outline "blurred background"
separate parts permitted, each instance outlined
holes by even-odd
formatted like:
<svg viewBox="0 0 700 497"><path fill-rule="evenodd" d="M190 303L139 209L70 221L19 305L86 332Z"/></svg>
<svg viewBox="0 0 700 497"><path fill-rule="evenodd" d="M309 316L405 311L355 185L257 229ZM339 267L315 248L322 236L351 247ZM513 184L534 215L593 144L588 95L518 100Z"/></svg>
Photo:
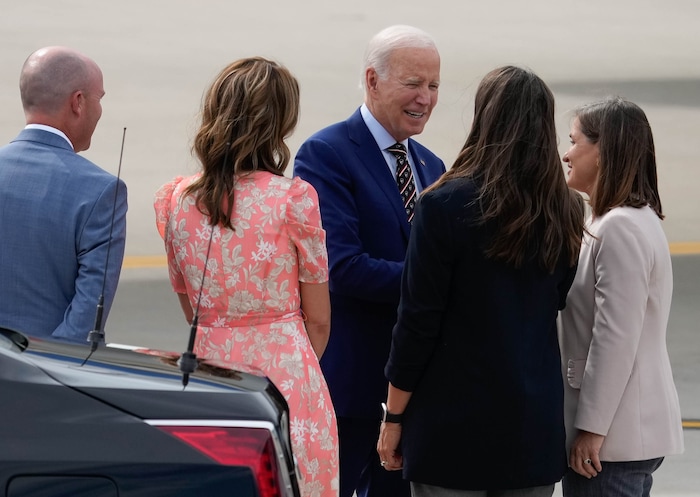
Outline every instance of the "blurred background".
<svg viewBox="0 0 700 497"><path fill-rule="evenodd" d="M700 176L696 162L697 135L700 130L700 3L695 0L616 0L561 0L425 1L356 0L352 2L258 0L254 2L222 1L149 0L113 2L32 0L5 5L0 20L0 106L0 144L11 140L24 124L17 85L20 68L28 54L44 45L63 44L77 48L96 60L105 74L104 114L85 157L116 173L122 129L127 127L122 176L129 188L129 224L127 256L160 255L163 246L152 225L152 192L174 175L196 171L190 150L203 90L222 67L237 57L263 55L287 65L300 81L302 95L300 124L288 143L293 152L313 131L347 117L363 101L359 85L364 47L371 36L386 26L399 23L420 26L435 37L442 56L440 100L420 140L451 165L469 129L475 88L482 76L501 64L525 65L540 75L556 92L562 153L568 145L569 111L577 105L608 93L619 93L639 103L649 115L657 142L662 200L669 219L664 224L671 242L700 240L700 197L695 194Z"/></svg>
<svg viewBox="0 0 700 497"><path fill-rule="evenodd" d="M25 124L17 89L21 65L30 53L45 45L68 45L90 55L102 68L105 80L104 112L86 156L110 172L117 173L123 127L127 128L121 176L129 187L127 247L121 283L107 329L107 340L182 351L186 347L188 329L168 282L162 242L155 231L152 197L157 188L177 174L192 174L198 169L190 150L203 91L218 71L232 59L259 54L284 63L298 78L302 92L300 125L288 142L293 154L303 140L319 129L349 116L363 101L359 86L363 51L370 37L390 24L412 24L434 36L442 57L440 99L423 134L416 138L451 165L470 127L475 86L488 71L503 64L525 65L541 76L555 92L561 153L566 152L572 108L614 92L635 101L647 112L656 140L661 196L667 219L663 222L674 256L675 293L669 333L669 345L685 419L700 419L700 339L698 335L700 287L700 165L698 161L700 126L700 3L696 0L587 0L558 0L424 1L356 0L352 2L259 0L252 2L224 0L148 0L115 2L30 0L5 4L0 19L0 145L12 140ZM670 458L658 473L655 495L700 495L700 431L692 431L688 422L686 455Z"/></svg>

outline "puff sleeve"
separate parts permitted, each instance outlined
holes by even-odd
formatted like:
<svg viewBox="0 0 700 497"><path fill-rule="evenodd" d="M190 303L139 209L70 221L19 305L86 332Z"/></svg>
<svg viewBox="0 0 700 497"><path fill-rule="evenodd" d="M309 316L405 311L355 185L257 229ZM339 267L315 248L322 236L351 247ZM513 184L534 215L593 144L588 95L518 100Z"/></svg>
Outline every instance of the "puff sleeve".
<svg viewBox="0 0 700 497"><path fill-rule="evenodd" d="M178 201L178 194L182 192L183 181L185 178L178 176L158 189L154 196L154 206L156 218L156 226L159 233L164 242L166 251L170 280L175 292L180 293L186 293L186 285L177 263L175 249L173 246L173 233L170 225L172 217Z"/></svg>
<svg viewBox="0 0 700 497"><path fill-rule="evenodd" d="M313 186L300 178L294 177L290 186L286 209L286 215L285 220L290 239L297 249L299 270L299 281L307 283L323 283L328 281L328 259L326 245L326 233L322 226L318 196Z"/></svg>
<svg viewBox="0 0 700 497"><path fill-rule="evenodd" d="M165 234L172 210L171 206L174 192L177 187L184 178L181 176L177 176L177 177L161 186L156 192L154 196L154 207L156 218L156 226L161 238L165 240Z"/></svg>

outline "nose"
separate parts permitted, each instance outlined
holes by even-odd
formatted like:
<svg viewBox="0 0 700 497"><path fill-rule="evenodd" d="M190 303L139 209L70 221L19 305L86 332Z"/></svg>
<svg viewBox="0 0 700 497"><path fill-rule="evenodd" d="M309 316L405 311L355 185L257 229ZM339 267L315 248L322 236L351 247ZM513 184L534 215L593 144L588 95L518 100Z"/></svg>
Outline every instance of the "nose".
<svg viewBox="0 0 700 497"><path fill-rule="evenodd" d="M422 86L416 89L416 102L422 105L429 105L431 101L431 93L429 87Z"/></svg>
<svg viewBox="0 0 700 497"><path fill-rule="evenodd" d="M563 162L567 162L566 163L570 162L569 156L567 151L562 158Z"/></svg>

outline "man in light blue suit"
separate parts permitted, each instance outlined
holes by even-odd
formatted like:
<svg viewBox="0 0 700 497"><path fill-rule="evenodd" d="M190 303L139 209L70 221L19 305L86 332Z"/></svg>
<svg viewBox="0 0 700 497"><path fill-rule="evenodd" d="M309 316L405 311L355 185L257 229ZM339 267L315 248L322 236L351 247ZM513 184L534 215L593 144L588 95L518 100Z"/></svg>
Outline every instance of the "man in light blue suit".
<svg viewBox="0 0 700 497"><path fill-rule="evenodd" d="M86 343L89 332L103 323L96 323L98 299L104 295L103 322L107 318L117 287L125 246L127 192L124 183L78 154L89 148L92 135L102 112L101 99L104 95L102 73L95 61L67 47L45 47L31 54L23 65L20 78L20 90L27 126L10 144L0 148L0 327L16 330L32 336Z"/></svg>
<svg viewBox="0 0 700 497"><path fill-rule="evenodd" d="M365 102L349 119L319 131L302 144L295 160L294 173L311 183L318 192L323 225L326 231L330 270L331 320L330 340L321 362L338 418L340 449L340 497L349 497L356 491L358 497L409 497L410 488L399 472L388 473L381 467L376 451L381 412L380 403L386 400L387 384L383 370L388 358L392 330L396 321L402 271L410 230L410 219L417 194L437 179L445 170L444 163L427 149L409 138L422 132L438 97L440 58L433 39L421 30L407 26L392 26L377 34L370 42L366 51L363 79Z"/></svg>

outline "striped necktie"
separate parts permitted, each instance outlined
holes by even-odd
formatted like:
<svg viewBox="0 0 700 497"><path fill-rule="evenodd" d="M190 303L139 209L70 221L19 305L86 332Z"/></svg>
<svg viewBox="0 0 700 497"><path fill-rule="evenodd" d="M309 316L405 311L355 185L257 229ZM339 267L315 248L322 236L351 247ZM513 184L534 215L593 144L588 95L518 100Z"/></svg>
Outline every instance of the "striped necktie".
<svg viewBox="0 0 700 497"><path fill-rule="evenodd" d="M411 168L407 158L407 151L403 144L397 143L386 149L396 157L397 163L396 179L398 187L409 223L412 222L416 201L416 187Z"/></svg>

